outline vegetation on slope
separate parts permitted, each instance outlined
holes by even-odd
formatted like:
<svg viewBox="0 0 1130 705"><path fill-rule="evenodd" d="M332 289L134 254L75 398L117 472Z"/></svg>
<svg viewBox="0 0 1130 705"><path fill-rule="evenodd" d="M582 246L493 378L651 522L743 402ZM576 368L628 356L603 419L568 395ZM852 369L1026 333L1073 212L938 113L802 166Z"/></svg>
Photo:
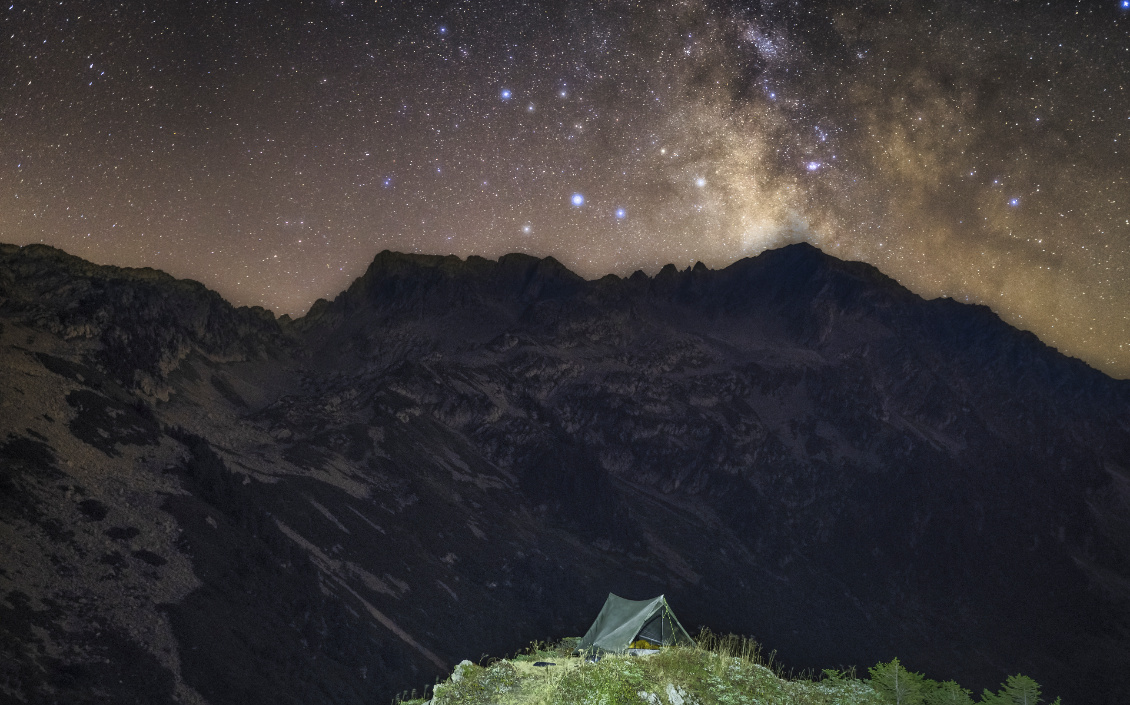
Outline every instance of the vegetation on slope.
<svg viewBox="0 0 1130 705"><path fill-rule="evenodd" d="M465 661L458 665L449 680L436 685L431 699L401 696L394 701L403 705L975 705L1037 705L1044 703L1038 683L1023 675L1010 676L996 694L986 690L976 702L970 691L952 681L938 682L907 670L897 659L869 668L869 678L857 678L854 673L828 669L817 677L787 677L772 665L772 654L765 660L757 642L732 635L721 638L703 629L694 647L667 647L645 656L606 654L595 660L575 655L576 637L551 645L535 643L523 654L478 665ZM1058 698L1049 705L1060 705Z"/></svg>

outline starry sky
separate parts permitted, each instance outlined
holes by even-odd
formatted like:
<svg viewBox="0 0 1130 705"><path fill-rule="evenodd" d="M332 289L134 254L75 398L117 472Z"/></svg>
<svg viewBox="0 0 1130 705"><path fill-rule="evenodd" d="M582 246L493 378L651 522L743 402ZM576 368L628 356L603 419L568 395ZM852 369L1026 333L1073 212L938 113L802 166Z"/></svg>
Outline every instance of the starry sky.
<svg viewBox="0 0 1130 705"><path fill-rule="evenodd" d="M98 263L153 267L201 281L234 302L296 315L345 288L380 250L495 257L513 250L555 257L587 278L701 262L715 268L790 242L807 241L840 258L868 261L919 294L987 304L1011 323L1115 376L1130 378L1130 0L983 1L629 0L407 3L378 0L119 2L7 0L0 10L0 242L49 244Z"/></svg>

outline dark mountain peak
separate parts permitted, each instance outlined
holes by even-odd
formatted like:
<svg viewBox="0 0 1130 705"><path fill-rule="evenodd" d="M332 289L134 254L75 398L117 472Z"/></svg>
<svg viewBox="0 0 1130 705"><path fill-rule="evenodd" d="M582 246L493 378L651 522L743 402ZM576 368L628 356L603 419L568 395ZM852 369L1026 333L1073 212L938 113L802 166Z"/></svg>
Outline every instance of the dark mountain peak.
<svg viewBox="0 0 1130 705"><path fill-rule="evenodd" d="M925 356L947 353L973 367L996 369L1007 377L1040 369L1047 380L1063 378L1066 366L1082 364L1055 353L1031 334L1015 330L988 308L944 299L926 301L867 263L839 259L804 241L741 259L719 270L699 262L682 270L669 263L652 277L639 270L626 279L610 275L589 283L554 259L514 253L494 259L380 252L363 276L331 302L320 300L293 327L317 340L337 339L330 332L356 342L351 330L368 337L376 326L406 325L410 321L446 321L447 332L413 325L415 341L451 339L450 330L465 330L466 336L497 335L533 310L540 325L567 325L577 330L610 325L612 320L640 320L640 306L676 307L697 321L756 317L764 335L779 335L803 347L843 356L866 340L899 340L899 345L916 347Z"/></svg>
<svg viewBox="0 0 1130 705"><path fill-rule="evenodd" d="M581 290L585 280L573 272L553 257L537 258L526 254L512 253L499 258L497 269L497 279L512 291L518 291L525 299L552 298L571 294Z"/></svg>
<svg viewBox="0 0 1130 705"><path fill-rule="evenodd" d="M516 273L522 277L535 270L545 276L552 272L579 280L580 278L552 257L541 258L523 253L510 253L493 260L475 255L462 259L455 255L432 255L396 252L385 250L376 255L362 279L368 281L383 278L401 278L409 276L431 275L455 279L481 278L486 279L513 278Z"/></svg>
<svg viewBox="0 0 1130 705"><path fill-rule="evenodd" d="M123 382L154 389L186 356L195 351L208 356L231 360L260 358L285 349L285 333L272 312L258 307L238 309L197 281L176 278L160 270L98 265L45 245L12 246L3 244L0 248L0 312L27 325L46 330L64 338L93 339L102 343L93 360Z"/></svg>
<svg viewBox="0 0 1130 705"><path fill-rule="evenodd" d="M574 296L585 288L587 282L552 257L540 258L520 253L507 254L494 261L473 255L465 260L452 256L408 255L386 251L377 256L364 275L331 302L317 301L305 317L295 323L295 330L304 333L313 344L326 340L340 352L370 357L377 348L388 348L388 339L378 342L371 335L376 327L400 331L412 330L411 339L403 341L417 352L432 349L441 338L461 344L494 336L519 317L535 302ZM427 319L431 324L422 327L417 322ZM452 336L453 331L462 331L462 336Z"/></svg>
<svg viewBox="0 0 1130 705"><path fill-rule="evenodd" d="M149 268L126 268L109 265L98 265L51 246L36 243L23 246L0 244L0 260L4 265L6 271L26 280L47 275L62 275L85 278L93 277L141 282L161 282L176 286L196 289L202 292L208 290L201 283L191 280L179 280L160 270Z"/></svg>
<svg viewBox="0 0 1130 705"><path fill-rule="evenodd" d="M399 253L386 250L377 255L365 273L332 302L316 302L307 315L306 328L333 313L355 315L360 307L397 308L434 304L474 307L488 300L529 301L579 294L591 290L597 282L588 282L552 257L540 258L522 253L510 253L494 261L473 255L464 260L452 255L443 256ZM877 285L902 293L910 293L868 264L840 260L807 243L797 243L738 261L720 270L712 270L700 261L681 270L670 262L652 277L639 270L626 279L612 275L599 279L602 290L621 286L630 291L643 291L639 285L647 281L652 295L688 302L688 298L742 296L756 293L785 297L814 292L805 290L823 285L816 279L840 276L858 286Z"/></svg>
<svg viewBox="0 0 1130 705"><path fill-rule="evenodd" d="M711 269L701 262L680 271L674 264L667 264L651 279L640 271L632 275L631 280L637 282L650 281L649 294L654 300L702 308L711 315L743 315L770 310L793 319L806 316L817 308L832 308L843 311L855 311L854 315L869 315L900 303L910 304L921 299L869 264L838 259L807 243L795 243L739 260L721 269Z"/></svg>
<svg viewBox="0 0 1130 705"><path fill-rule="evenodd" d="M378 254L364 275L350 286L349 292L356 294L366 292L368 296L385 297L391 294L400 295L410 292L421 294L443 290L448 286L474 283L496 294L525 294L529 296L539 296L546 285L555 291L561 286L578 285L584 280L552 257L540 258L522 253L513 253L502 256L496 261L473 255L464 260L454 255L442 256L398 253L385 250Z"/></svg>
<svg viewBox="0 0 1130 705"><path fill-rule="evenodd" d="M830 285L842 294L863 289L883 290L890 295L900 297L912 294L903 286L868 263L839 259L806 242L800 242L765 251L756 256L739 260L720 271L724 281L758 281L765 292L777 297L791 297L803 294L814 295Z"/></svg>
<svg viewBox="0 0 1130 705"><path fill-rule="evenodd" d="M467 263L455 255L436 255L412 253L404 253L385 249L377 254L370 265L365 276L375 272L388 276L430 269L440 269L444 268L451 270L465 266Z"/></svg>
<svg viewBox="0 0 1130 705"><path fill-rule="evenodd" d="M762 253L774 257L800 260L805 259L816 261L826 261L832 259L837 259L825 253L818 247L806 241L799 241L801 242L790 243L781 247L767 250Z"/></svg>

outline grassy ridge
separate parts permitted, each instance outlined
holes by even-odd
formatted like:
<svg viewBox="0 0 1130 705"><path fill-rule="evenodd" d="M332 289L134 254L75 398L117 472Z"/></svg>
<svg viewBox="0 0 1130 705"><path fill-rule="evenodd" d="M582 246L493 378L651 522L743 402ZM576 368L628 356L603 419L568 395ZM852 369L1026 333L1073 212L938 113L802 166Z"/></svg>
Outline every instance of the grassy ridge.
<svg viewBox="0 0 1130 705"><path fill-rule="evenodd" d="M408 705L632 705L974 705L971 692L950 681L939 683L907 670L895 659L869 669L869 678L857 678L853 672L826 670L818 677L787 677L772 667L772 653L765 659L756 641L731 635L722 638L705 630L698 635L696 647L667 647L648 656L606 655L594 662L574 655L577 638L570 638L553 645L535 643L524 653L480 666L464 660L449 679L434 688L433 698L398 697L393 702ZM1044 702L1037 684L1026 676L1010 676L997 693L985 691L977 702L987 705L1037 705Z"/></svg>

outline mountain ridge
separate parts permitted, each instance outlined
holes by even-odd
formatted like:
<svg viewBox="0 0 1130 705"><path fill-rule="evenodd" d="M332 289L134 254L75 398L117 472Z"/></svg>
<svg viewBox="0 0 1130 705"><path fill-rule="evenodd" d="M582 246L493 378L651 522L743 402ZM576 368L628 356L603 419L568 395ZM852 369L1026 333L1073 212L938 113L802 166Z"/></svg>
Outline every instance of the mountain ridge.
<svg viewBox="0 0 1130 705"><path fill-rule="evenodd" d="M1004 321L990 308L982 304L961 302L948 297L926 299L914 293L869 263L838 259L805 242L799 242L739 260L721 269L712 270L699 262L680 271L674 264L666 264L653 277L639 270L626 278L611 274L593 280L586 280L575 274L551 256L542 258L522 253L511 253L494 260L473 255L464 259L454 255L428 255L384 250L377 254L365 272L334 298L334 302L350 296L356 297L374 274L388 275L387 266L399 263L402 271L417 272L424 267L448 275L477 270L480 274L491 269L519 268L523 263L530 270L548 269L567 279L578 288L595 286L609 289L620 287L615 293L622 293L633 281L637 292L641 282L647 281L649 292L665 292L694 297L695 284L707 273L734 278L761 273L756 271L779 265L794 266L797 260L807 259L810 263L834 264L843 272L853 274L859 280L886 287L898 292L899 297L945 306L956 306L968 311L981 311L986 321L1002 329L1018 332L1028 342L1034 341L1068 360L1076 361L1105 377L1116 379L1078 358L1062 353L1029 331L1018 329ZM9 267L22 260L48 260L66 264L70 275L119 277L141 283L157 282L189 290L194 294L219 299L233 310L251 319L276 320L284 331L292 326L297 330L308 329L333 302L319 298L303 316L294 319L288 315L276 316L271 310L256 306L237 306L226 301L222 296L198 281L177 278L158 269L96 265L52 246L39 244L20 246L0 243L0 262ZM779 261L785 253L805 253L804 257L790 257L791 261ZM406 269L414 263L418 269ZM769 256L778 260L770 263Z"/></svg>

